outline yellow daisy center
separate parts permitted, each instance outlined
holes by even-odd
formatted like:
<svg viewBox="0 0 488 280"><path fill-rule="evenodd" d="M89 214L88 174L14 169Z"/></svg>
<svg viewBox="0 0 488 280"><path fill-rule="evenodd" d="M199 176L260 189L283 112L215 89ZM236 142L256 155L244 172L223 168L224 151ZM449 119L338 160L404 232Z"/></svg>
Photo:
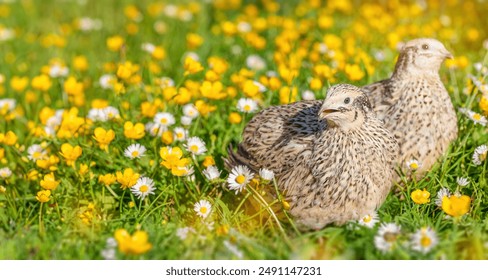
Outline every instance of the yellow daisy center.
<svg viewBox="0 0 488 280"><path fill-rule="evenodd" d="M413 162L415 163L411 163L410 166L411 169L418 169L418 167L419 167L417 163Z"/></svg>
<svg viewBox="0 0 488 280"><path fill-rule="evenodd" d="M192 145L191 147L190 145L190 150L195 153L198 152L199 149L197 145Z"/></svg>
<svg viewBox="0 0 488 280"><path fill-rule="evenodd" d="M486 151L482 153L481 153L479 157L481 161L484 161L487 157L487 151Z"/></svg>
<svg viewBox="0 0 488 280"><path fill-rule="evenodd" d="M430 246L432 242L431 238L428 238L430 237L424 235L424 236L421 237L420 242L421 246L426 247Z"/></svg>
<svg viewBox="0 0 488 280"><path fill-rule="evenodd" d="M246 177L243 175L238 175L235 180L237 180L235 181L239 184L243 184L245 181Z"/></svg>
<svg viewBox="0 0 488 280"><path fill-rule="evenodd" d="M139 188L140 192L144 193L148 191L149 189L150 188L146 185L143 185Z"/></svg>
<svg viewBox="0 0 488 280"><path fill-rule="evenodd" d="M251 106L249 105L244 105L244 107L243 107L245 111L250 111L251 110Z"/></svg>
<svg viewBox="0 0 488 280"><path fill-rule="evenodd" d="M473 116L473 119L479 121L481 119L481 115L477 113L476 112Z"/></svg>
<svg viewBox="0 0 488 280"><path fill-rule="evenodd" d="M177 138L181 138L179 139L183 138L183 133L177 133Z"/></svg>
<svg viewBox="0 0 488 280"><path fill-rule="evenodd" d="M136 157L140 154L139 153L138 151L134 151L130 154L134 157Z"/></svg>
<svg viewBox="0 0 488 280"><path fill-rule="evenodd" d="M161 124L167 124L168 122L169 121L165 118L163 118L160 120Z"/></svg>
<svg viewBox="0 0 488 280"><path fill-rule="evenodd" d="M41 157L41 153L36 151L36 152L33 153L32 157L35 159L37 159Z"/></svg>
<svg viewBox="0 0 488 280"><path fill-rule="evenodd" d="M370 215L368 215L363 218L363 222L367 223L371 222L372 218L372 216Z"/></svg>
<svg viewBox="0 0 488 280"><path fill-rule="evenodd" d="M205 207L201 207L200 210L201 213L204 214L207 212L207 208Z"/></svg>
<svg viewBox="0 0 488 280"><path fill-rule="evenodd" d="M388 232L383 235L385 241L389 242L387 243L392 243L396 241L397 237L398 236L394 233L392 233Z"/></svg>

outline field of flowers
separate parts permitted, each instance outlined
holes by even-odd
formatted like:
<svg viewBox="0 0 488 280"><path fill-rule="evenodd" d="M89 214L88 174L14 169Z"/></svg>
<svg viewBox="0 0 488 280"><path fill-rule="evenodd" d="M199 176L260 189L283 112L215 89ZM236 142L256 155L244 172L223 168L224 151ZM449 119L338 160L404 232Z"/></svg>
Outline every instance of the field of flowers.
<svg viewBox="0 0 488 280"><path fill-rule="evenodd" d="M487 172L488 60L487 4L483 1L363 1L343 0L321 1L227 0L189 1L3 0L0 6L0 259L488 259L488 176ZM440 73L458 113L459 136L446 157L421 180L404 177L402 186L392 191L378 212L340 227L330 226L320 231L299 232L287 214L288 202L274 196L273 174L263 171L258 174L230 174L223 164L227 146L239 142L243 128L256 111L269 106L308 99L323 99L328 86L338 83L350 83L359 86L390 77L401 42L418 37L432 37L442 41L455 57L445 62Z"/></svg>

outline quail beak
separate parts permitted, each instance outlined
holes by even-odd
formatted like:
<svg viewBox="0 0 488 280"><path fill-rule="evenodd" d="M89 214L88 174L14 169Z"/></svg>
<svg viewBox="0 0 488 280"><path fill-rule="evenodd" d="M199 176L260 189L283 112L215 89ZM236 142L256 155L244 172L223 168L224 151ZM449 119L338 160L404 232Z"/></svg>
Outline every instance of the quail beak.
<svg viewBox="0 0 488 280"><path fill-rule="evenodd" d="M445 50L443 53L444 57L448 59L453 59L454 57L449 51Z"/></svg>
<svg viewBox="0 0 488 280"><path fill-rule="evenodd" d="M334 113L339 111L340 110L332 109L325 109L321 111L320 116L322 118L326 118L329 114Z"/></svg>

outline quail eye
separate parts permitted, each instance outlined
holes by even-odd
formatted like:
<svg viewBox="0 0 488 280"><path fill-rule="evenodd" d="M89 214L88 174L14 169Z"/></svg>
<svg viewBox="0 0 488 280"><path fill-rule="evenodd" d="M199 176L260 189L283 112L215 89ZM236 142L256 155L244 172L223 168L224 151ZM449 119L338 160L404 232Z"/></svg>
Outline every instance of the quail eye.
<svg viewBox="0 0 488 280"><path fill-rule="evenodd" d="M430 48L429 47L427 44L423 44L422 47L422 49L426 50Z"/></svg>
<svg viewBox="0 0 488 280"><path fill-rule="evenodd" d="M350 98L348 97L344 99L344 104L346 104L350 103Z"/></svg>

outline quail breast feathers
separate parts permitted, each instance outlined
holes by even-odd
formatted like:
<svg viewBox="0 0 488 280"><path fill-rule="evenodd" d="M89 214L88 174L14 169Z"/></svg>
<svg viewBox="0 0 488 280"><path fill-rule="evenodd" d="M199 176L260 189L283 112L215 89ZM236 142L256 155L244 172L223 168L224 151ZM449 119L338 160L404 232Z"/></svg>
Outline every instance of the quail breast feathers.
<svg viewBox="0 0 488 280"><path fill-rule="evenodd" d="M378 117L385 122L385 127L393 133L400 146L399 165L405 168L405 164L408 160L415 159L422 163L416 173L419 178L428 171L447 150L451 142L457 138L458 131L456 114L448 93L441 80L438 72L443 61L447 58L452 58L451 54L442 43L434 39L421 38L407 42L403 47L400 53L393 73L390 78L362 87L369 99Z"/></svg>
<svg viewBox="0 0 488 280"><path fill-rule="evenodd" d="M355 220L373 212L382 204L390 190L395 172L398 148L396 140L377 118L365 94L356 86L341 84L329 88L325 101L304 101L286 105L270 107L255 115L243 131L242 140L235 151L229 148L229 157L225 160L228 170L237 165L244 165L254 170L265 168L272 170L276 175L278 186L290 205L290 213L302 229L319 229L331 223L342 224L350 220Z"/></svg>

